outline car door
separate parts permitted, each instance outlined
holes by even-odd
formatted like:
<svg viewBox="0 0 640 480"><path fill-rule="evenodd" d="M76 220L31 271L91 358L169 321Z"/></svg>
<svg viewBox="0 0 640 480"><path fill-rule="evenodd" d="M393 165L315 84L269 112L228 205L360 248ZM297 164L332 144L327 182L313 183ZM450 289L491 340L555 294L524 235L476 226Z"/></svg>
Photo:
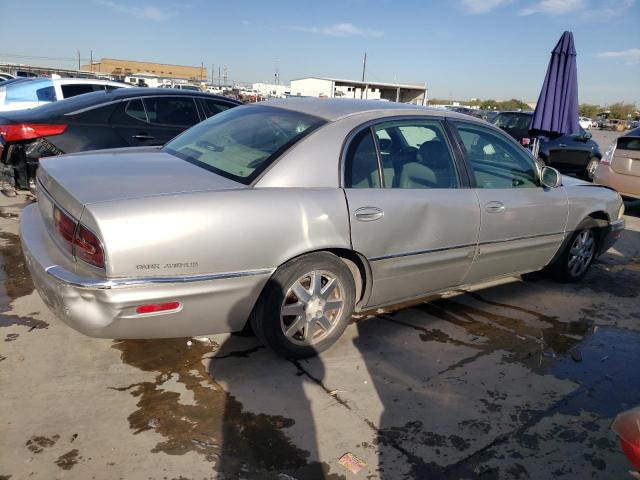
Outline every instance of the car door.
<svg viewBox="0 0 640 480"><path fill-rule="evenodd" d="M119 136L123 146L129 146L133 147L142 146L159 145L156 135L148 121L146 112L141 98L134 98L120 103L111 118L111 124L113 129Z"/></svg>
<svg viewBox="0 0 640 480"><path fill-rule="evenodd" d="M590 153L590 148L587 144L584 135L585 131L581 128L579 134L571 134L559 136L551 141L549 146L551 162L553 166L563 171L570 172L581 171L585 169L587 164Z"/></svg>
<svg viewBox="0 0 640 480"><path fill-rule="evenodd" d="M479 229L480 213L476 195L467 185L466 173L460 170L449 141L444 123L436 119L417 117L409 119L390 120L366 126L349 137L344 158L344 184L349 211L353 248L368 259L372 268L373 282L368 305L373 306L401 301L459 285L469 269L476 249ZM385 145L385 156L381 155L380 142Z"/></svg>
<svg viewBox="0 0 640 480"><path fill-rule="evenodd" d="M481 125L456 120L454 124L472 176L480 206L481 223L478 252L464 283L472 283L514 273L537 270L545 266L557 251L564 237L568 213L568 200L564 188L545 188L540 185L538 168L534 159L501 131Z"/></svg>
<svg viewBox="0 0 640 480"><path fill-rule="evenodd" d="M187 129L201 121L194 98L190 96L181 95L179 96L161 96L145 97L143 100L148 120L149 126L148 130L153 139L154 144L159 145L163 145Z"/></svg>

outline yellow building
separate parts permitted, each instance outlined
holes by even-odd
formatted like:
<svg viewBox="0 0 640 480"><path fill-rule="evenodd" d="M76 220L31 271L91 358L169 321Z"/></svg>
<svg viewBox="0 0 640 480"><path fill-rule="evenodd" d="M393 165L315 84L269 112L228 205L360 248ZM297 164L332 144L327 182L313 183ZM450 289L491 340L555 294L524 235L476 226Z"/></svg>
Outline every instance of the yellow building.
<svg viewBox="0 0 640 480"><path fill-rule="evenodd" d="M207 69L203 67L197 67L166 64L128 60L103 58L99 61L95 61L91 64L83 65L81 69L87 71L91 71L95 73L102 73L117 76L126 76L137 73L144 73L157 75L159 77L177 78L196 81L206 81L208 77Z"/></svg>

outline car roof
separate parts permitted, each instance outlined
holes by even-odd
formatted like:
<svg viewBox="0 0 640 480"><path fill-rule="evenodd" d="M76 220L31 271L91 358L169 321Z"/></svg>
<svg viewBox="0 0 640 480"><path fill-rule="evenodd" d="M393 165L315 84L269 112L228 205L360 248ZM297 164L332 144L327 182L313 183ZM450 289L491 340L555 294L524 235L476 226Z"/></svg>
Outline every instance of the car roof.
<svg viewBox="0 0 640 480"><path fill-rule="evenodd" d="M624 135L622 136L627 137L640 137L640 127L638 127L631 130Z"/></svg>
<svg viewBox="0 0 640 480"><path fill-rule="evenodd" d="M14 121L19 119L23 121L29 118L51 117L68 114L105 104L133 98L152 96L185 96L218 99L238 105L243 104L236 100L226 97L209 93L186 90L136 87L120 88L109 91L100 91L83 94L54 102L31 109L8 112L1 112L0 116Z"/></svg>
<svg viewBox="0 0 640 480"><path fill-rule="evenodd" d="M379 112L388 115L421 112L425 114L435 114L443 116L467 119L469 116L446 110L394 102L371 100L347 99L326 99L307 97L290 97L286 99L269 100L259 104L303 113L331 121L335 121L348 116L373 112Z"/></svg>

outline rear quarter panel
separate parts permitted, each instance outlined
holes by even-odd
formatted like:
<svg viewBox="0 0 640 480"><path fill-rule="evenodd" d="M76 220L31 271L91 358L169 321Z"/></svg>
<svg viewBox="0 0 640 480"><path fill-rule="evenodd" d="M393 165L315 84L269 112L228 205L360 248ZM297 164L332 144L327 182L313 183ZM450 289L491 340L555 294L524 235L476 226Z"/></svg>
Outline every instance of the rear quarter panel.
<svg viewBox="0 0 640 480"><path fill-rule="evenodd" d="M345 197L341 189L254 188L211 192L200 192L88 204L82 216L82 222L101 237L105 248L107 261L107 275L111 277L164 276L235 272L254 269L273 268L302 253L325 248L350 248L349 223Z"/></svg>

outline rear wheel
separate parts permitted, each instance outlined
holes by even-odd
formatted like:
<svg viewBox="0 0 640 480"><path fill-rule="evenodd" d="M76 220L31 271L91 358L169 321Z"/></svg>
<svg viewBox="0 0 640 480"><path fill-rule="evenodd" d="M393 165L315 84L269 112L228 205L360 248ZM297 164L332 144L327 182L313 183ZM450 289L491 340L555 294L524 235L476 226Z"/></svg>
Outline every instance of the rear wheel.
<svg viewBox="0 0 640 480"><path fill-rule="evenodd" d="M599 164L599 159L596 157L590 157L586 168L587 176L589 179L593 179L595 174L595 172Z"/></svg>
<svg viewBox="0 0 640 480"><path fill-rule="evenodd" d="M346 264L336 256L327 252L319 252L306 255L293 260L280 267L274 274L263 291L251 315L251 324L257 337L277 353L288 358L304 358L313 356L331 346L340 337L347 325L353 311L355 298L355 287L352 275Z"/></svg>
<svg viewBox="0 0 640 480"><path fill-rule="evenodd" d="M596 231L597 225L595 221L591 220L586 220L580 226L573 234L565 249L557 259L547 268L547 272L556 280L564 282L576 282L582 279L586 274L596 256L598 241Z"/></svg>

